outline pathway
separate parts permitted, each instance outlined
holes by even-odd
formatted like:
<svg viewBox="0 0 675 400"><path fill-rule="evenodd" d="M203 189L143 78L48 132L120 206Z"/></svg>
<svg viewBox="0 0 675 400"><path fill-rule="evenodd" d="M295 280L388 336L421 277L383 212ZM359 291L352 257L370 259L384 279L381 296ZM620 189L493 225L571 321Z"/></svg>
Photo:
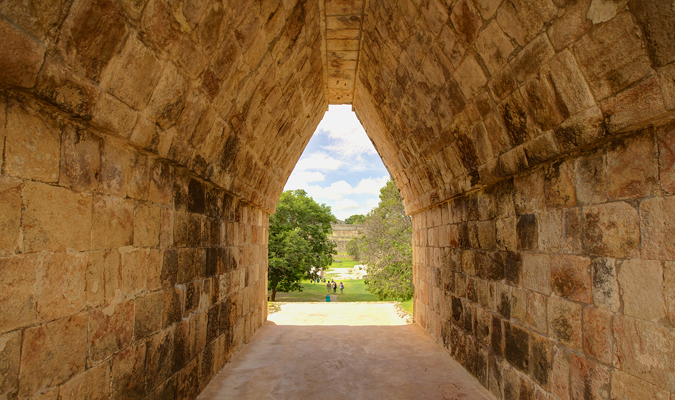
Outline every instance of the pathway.
<svg viewBox="0 0 675 400"><path fill-rule="evenodd" d="M488 399L495 399L416 324L407 324L397 316L393 303L365 302L361 303L289 303L282 305L282 311L270 315L267 322L251 340L213 380L197 399L202 400L241 399L324 399L328 398L351 399Z"/></svg>

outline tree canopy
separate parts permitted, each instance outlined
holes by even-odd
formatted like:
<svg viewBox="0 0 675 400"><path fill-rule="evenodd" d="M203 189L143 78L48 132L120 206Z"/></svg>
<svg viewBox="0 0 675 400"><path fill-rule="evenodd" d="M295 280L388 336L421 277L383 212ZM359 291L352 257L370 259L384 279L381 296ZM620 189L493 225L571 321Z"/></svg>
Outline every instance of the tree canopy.
<svg viewBox="0 0 675 400"><path fill-rule="evenodd" d="M367 266L368 277L366 281L369 291L377 296L381 300L389 299L408 300L413 297L414 291L412 277L412 222L411 217L406 215L401 195L391 178L380 192L380 203L365 217L363 236L353 239L347 246L348 252L362 260Z"/></svg>
<svg viewBox="0 0 675 400"><path fill-rule="evenodd" d="M276 291L301 291L300 279L309 275L313 266L317 270L323 270L332 263L336 245L327 236L332 233L331 222L337 222L328 205L316 203L304 190L299 189L292 191L286 191L281 194L277 207L276 213L270 216L268 252L269 263L268 272L268 289L272 291L271 300L275 301Z"/></svg>
<svg viewBox="0 0 675 400"><path fill-rule="evenodd" d="M362 214L355 214L344 220L345 224L352 224L350 225L357 224L363 224L365 220L366 216Z"/></svg>

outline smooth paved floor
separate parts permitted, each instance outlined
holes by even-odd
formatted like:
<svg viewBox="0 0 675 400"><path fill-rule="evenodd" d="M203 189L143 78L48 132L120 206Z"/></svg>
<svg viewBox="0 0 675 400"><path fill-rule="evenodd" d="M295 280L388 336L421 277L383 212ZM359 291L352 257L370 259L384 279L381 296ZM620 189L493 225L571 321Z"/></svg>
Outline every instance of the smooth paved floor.
<svg viewBox="0 0 675 400"><path fill-rule="evenodd" d="M198 398L199 400L242 399L318 399L494 399L494 397L457 363L416 324L407 324L395 314L394 303L289 303L282 306L282 311L269 316L268 321L211 382Z"/></svg>

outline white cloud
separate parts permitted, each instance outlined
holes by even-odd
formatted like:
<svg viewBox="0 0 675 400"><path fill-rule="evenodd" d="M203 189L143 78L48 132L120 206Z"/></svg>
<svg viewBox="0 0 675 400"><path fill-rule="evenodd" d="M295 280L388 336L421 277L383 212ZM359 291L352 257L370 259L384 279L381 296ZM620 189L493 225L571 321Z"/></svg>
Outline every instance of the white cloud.
<svg viewBox="0 0 675 400"><path fill-rule="evenodd" d="M357 186L352 189L352 193L357 194L370 194L379 195L381 188L385 186L390 176L384 176L379 178L365 178L360 181Z"/></svg>
<svg viewBox="0 0 675 400"><path fill-rule="evenodd" d="M362 208L362 205L359 204L355 201L351 199L344 199L336 202L335 206L334 206L336 211L350 211Z"/></svg>
<svg viewBox="0 0 675 400"><path fill-rule="evenodd" d="M323 134L328 136L332 143L323 147L330 151L342 160L349 159L347 167L352 170L362 170L369 167L363 157L367 155L378 155L366 133L349 105L330 105L328 111L317 128L317 134Z"/></svg>
<svg viewBox="0 0 675 400"><path fill-rule="evenodd" d="M305 155L299 160L294 169L294 172L309 171L309 170L320 171L334 171L340 168L343 164L343 162L321 151Z"/></svg>

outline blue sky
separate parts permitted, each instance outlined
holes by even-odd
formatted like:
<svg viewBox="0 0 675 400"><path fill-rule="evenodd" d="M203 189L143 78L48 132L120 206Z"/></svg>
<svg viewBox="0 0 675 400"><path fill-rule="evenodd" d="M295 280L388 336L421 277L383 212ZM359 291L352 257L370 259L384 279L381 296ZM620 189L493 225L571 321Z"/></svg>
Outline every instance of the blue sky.
<svg viewBox="0 0 675 400"><path fill-rule="evenodd" d="M377 205L379 200L379 192L389 178L388 173L365 131L352 111L350 105L331 105L313 135L286 184L284 190L304 189L316 201L330 206L333 213L337 218L342 220L354 214L365 214Z"/></svg>

